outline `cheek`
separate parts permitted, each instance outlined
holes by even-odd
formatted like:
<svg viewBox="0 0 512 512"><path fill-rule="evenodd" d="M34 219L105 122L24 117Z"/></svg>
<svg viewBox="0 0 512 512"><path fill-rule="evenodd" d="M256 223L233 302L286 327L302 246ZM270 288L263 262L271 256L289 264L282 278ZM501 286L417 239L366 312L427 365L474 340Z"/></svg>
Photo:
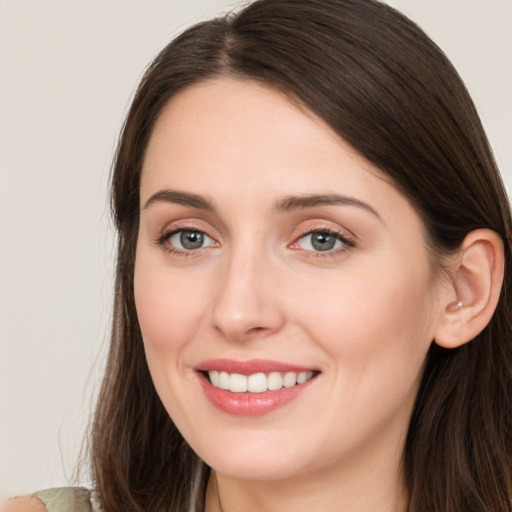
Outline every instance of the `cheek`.
<svg viewBox="0 0 512 512"><path fill-rule="evenodd" d="M135 267L134 284L134 291L137 314L148 359L153 351L156 355L171 354L176 353L188 340L192 339L201 319L204 309L204 290L188 275L186 281L181 273L165 271L160 264L155 263L143 255L138 256Z"/></svg>
<svg viewBox="0 0 512 512"><path fill-rule="evenodd" d="M330 356L339 378L350 379L354 386L361 386L364 381L377 385L395 380L404 384L416 381L433 336L432 295L428 269L409 269L403 265L383 265L379 268L366 267L364 272L350 271L334 280L317 287L311 283L307 300L308 307L302 307L301 323Z"/></svg>
<svg viewBox="0 0 512 512"><path fill-rule="evenodd" d="M330 415L329 425L337 425L337 437L353 439L354 443L362 442L374 433L383 434L393 427L402 432L408 423L420 382L426 355L431 342L429 315L431 307L424 280L420 278L400 279L398 273L390 279L375 280L367 273L356 280L344 280L343 292L336 301L323 301L323 308L314 296L310 302L317 305L304 320L311 327L310 334L330 357L330 370L326 373L332 393L332 400L339 405L322 414Z"/></svg>
<svg viewBox="0 0 512 512"><path fill-rule="evenodd" d="M193 402L191 395L190 386L185 386L191 379L190 371L184 363L187 350L193 339L197 338L197 333L203 313L202 306L204 299L199 286L188 275L186 282L182 273L169 271L158 259L146 254L138 253L135 267L134 284L134 291L137 314L141 330L148 367L157 392L169 415L180 425L187 425L189 420L184 412L188 410L188 404Z"/></svg>

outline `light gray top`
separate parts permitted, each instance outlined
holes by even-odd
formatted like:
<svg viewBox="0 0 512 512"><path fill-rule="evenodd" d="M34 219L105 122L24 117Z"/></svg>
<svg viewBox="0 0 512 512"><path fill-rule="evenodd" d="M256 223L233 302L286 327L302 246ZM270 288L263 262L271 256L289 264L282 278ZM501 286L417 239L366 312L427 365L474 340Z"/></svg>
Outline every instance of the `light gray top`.
<svg viewBox="0 0 512 512"><path fill-rule="evenodd" d="M37 492L35 496L42 501L45 505L47 512L101 512L100 504L96 493L84 488L78 487L65 487L49 489Z"/></svg>

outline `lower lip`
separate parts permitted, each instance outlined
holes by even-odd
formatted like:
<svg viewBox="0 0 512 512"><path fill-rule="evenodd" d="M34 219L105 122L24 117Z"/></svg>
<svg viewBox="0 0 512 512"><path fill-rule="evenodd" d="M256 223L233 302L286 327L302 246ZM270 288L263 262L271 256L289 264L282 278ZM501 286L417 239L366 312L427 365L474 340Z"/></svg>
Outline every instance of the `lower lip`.
<svg viewBox="0 0 512 512"><path fill-rule="evenodd" d="M205 377L203 374L199 374L199 379L204 392L212 404L222 411L233 415L246 416L260 416L271 412L291 402L300 396L310 385L315 379L315 377L304 383L287 388L259 393L236 393L214 387Z"/></svg>

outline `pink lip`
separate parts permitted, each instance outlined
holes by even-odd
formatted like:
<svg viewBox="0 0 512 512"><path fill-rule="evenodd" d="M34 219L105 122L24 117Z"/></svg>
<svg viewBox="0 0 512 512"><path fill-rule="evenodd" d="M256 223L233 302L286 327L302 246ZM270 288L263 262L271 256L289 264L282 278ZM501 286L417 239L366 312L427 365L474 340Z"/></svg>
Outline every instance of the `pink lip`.
<svg viewBox="0 0 512 512"><path fill-rule="evenodd" d="M213 405L222 411L232 415L245 416L260 416L271 412L293 401L309 388L316 378L310 380L303 384L277 390L260 393L235 393L214 387L203 373L209 370L226 371L230 373L238 373L246 375L262 372L267 373L273 371L285 372L292 371L299 372L312 370L310 368L267 360L255 360L242 362L225 359L216 359L203 362L195 368L202 388L206 396Z"/></svg>
<svg viewBox="0 0 512 512"><path fill-rule="evenodd" d="M295 365L269 360L263 360L257 359L246 361L239 361L227 359L213 359L202 362L194 368L197 371L208 371L212 370L221 371L225 371L229 373L238 373L244 375L248 375L257 373L280 372L288 372L292 371L297 372L310 371L314 371L314 368Z"/></svg>

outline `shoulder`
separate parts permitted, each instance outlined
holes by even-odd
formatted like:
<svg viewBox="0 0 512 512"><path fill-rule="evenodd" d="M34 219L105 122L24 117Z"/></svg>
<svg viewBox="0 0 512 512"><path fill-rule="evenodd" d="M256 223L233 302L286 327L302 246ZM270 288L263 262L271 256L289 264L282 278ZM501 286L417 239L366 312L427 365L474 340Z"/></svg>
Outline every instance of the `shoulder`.
<svg viewBox="0 0 512 512"><path fill-rule="evenodd" d="M1 504L0 508L0 512L46 512L45 505L39 499L34 496L21 496L10 500L5 503Z"/></svg>
<svg viewBox="0 0 512 512"><path fill-rule="evenodd" d="M15 498L6 503L0 510L0 512L88 512L99 511L98 507L92 505L91 500L92 496L90 491L86 489L77 487L64 487L40 491L32 495Z"/></svg>

